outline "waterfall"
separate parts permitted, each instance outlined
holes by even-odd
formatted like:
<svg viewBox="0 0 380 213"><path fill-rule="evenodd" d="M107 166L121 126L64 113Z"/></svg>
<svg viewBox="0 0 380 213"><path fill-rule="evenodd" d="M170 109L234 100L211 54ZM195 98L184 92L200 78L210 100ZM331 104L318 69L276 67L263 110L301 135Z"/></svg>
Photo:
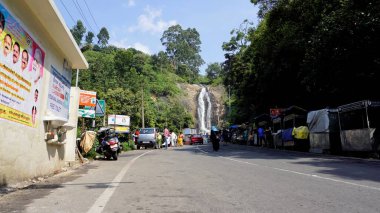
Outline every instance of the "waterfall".
<svg viewBox="0 0 380 213"><path fill-rule="evenodd" d="M198 100L198 104L197 108L198 114L198 124L199 132L202 133L209 133L211 128L211 111L212 105L211 103L209 94L206 88L204 87L202 87L200 94L199 92Z"/></svg>

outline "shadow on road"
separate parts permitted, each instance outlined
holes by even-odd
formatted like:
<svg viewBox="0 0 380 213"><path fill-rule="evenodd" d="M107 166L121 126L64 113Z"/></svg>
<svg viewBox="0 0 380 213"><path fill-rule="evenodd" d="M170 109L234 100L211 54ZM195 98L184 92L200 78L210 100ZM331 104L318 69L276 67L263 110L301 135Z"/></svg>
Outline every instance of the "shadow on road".
<svg viewBox="0 0 380 213"><path fill-rule="evenodd" d="M315 172L351 180L359 180L380 182L380 161L376 160L368 159L353 158L337 156L317 154L311 153L272 149L241 145L229 144L221 144L220 149L218 152L213 151L211 144L196 146L187 146L175 149L175 151L182 152L193 152L191 153L206 155L212 157L223 157L236 159L240 159L243 161L250 160L249 162L266 165L264 160L270 160L273 167L273 161L276 167L281 168L285 165L299 165L310 168Z"/></svg>

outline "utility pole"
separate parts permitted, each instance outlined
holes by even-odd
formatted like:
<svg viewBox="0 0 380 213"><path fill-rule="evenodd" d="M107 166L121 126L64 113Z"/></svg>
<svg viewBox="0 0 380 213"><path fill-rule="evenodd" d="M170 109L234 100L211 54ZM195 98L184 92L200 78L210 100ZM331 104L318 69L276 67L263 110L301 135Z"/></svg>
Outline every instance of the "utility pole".
<svg viewBox="0 0 380 213"><path fill-rule="evenodd" d="M78 87L78 83L79 73L79 69L77 69L76 74L76 85L75 83L76 87Z"/></svg>
<svg viewBox="0 0 380 213"><path fill-rule="evenodd" d="M229 113L228 111L230 117L231 114L231 106L230 95L231 97L230 90L230 85L228 85L228 95L229 109Z"/></svg>
<svg viewBox="0 0 380 213"><path fill-rule="evenodd" d="M144 113L144 91L143 80L142 82L142 86L141 84L142 90L142 101L141 99L142 103L142 128L145 128L145 124Z"/></svg>

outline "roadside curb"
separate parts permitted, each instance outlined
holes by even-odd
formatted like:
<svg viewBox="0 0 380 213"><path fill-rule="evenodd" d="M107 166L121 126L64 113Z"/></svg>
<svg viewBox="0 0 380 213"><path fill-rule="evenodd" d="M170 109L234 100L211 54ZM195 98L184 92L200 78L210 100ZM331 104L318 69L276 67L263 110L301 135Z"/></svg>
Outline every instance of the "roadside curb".
<svg viewBox="0 0 380 213"><path fill-rule="evenodd" d="M83 163L78 162L80 161L75 161L72 165L68 165L63 167L59 170L53 172L53 173L42 176L37 176L24 181L11 184L4 186L0 186L0 198L10 193L29 188L34 185L40 183L46 182L50 179L52 178L56 178L72 174L75 170L83 166L91 163L91 161L85 158L83 159L85 159Z"/></svg>

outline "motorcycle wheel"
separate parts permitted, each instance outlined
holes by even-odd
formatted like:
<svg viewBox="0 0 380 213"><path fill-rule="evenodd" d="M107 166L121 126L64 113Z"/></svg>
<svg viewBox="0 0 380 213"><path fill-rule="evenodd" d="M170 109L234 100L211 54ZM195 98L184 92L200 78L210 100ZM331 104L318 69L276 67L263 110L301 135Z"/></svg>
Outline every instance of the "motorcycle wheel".
<svg viewBox="0 0 380 213"><path fill-rule="evenodd" d="M112 156L112 158L116 161L118 159L117 152L114 152Z"/></svg>

